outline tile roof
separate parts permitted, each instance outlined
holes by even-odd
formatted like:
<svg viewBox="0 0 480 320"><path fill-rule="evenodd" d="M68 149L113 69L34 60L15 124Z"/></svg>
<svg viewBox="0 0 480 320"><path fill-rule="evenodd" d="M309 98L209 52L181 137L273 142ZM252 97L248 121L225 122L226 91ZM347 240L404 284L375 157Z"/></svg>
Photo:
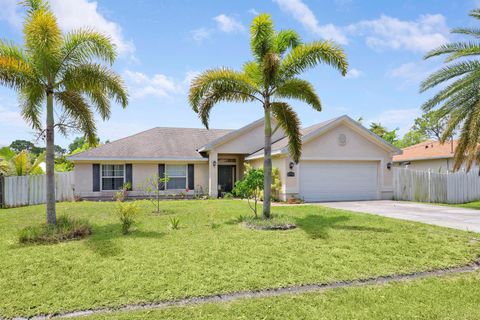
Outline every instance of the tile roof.
<svg viewBox="0 0 480 320"><path fill-rule="evenodd" d="M133 160L138 159L187 159L192 160L197 159L201 160L204 159L197 149L222 136L233 130L221 129L185 128L157 127L100 146L96 148L70 156L69 160L98 159L129 159Z"/></svg>
<svg viewBox="0 0 480 320"><path fill-rule="evenodd" d="M446 142L445 144L441 144L439 141L434 140L430 140L402 149L404 154L398 155L393 157L393 161L396 162L415 160L435 159L444 158L453 158L455 150L458 144L458 140L454 140L451 142Z"/></svg>

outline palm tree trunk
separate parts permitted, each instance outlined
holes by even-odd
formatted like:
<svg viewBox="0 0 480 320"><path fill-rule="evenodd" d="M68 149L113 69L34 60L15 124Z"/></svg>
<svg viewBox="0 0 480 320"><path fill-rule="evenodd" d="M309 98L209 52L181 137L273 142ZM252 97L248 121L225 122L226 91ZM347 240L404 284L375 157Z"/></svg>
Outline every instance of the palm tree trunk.
<svg viewBox="0 0 480 320"><path fill-rule="evenodd" d="M47 223L52 225L56 224L56 212L55 203L56 199L55 194L55 184L54 161L54 125L53 102L53 94L50 90L47 94L47 117L46 140L46 182L47 186L46 199L46 207Z"/></svg>
<svg viewBox="0 0 480 320"><path fill-rule="evenodd" d="M270 108L268 100L264 107L265 112L264 119L265 142L264 147L264 188L263 211L263 217L266 219L270 219L271 195L272 169L271 148L271 136L272 130L271 125Z"/></svg>

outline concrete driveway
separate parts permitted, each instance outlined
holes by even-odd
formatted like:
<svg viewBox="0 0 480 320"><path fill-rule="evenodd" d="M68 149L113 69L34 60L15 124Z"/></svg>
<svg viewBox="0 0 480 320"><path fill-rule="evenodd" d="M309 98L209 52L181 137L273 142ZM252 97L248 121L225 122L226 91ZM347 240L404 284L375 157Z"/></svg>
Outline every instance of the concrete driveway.
<svg viewBox="0 0 480 320"><path fill-rule="evenodd" d="M375 214L388 217L419 222L470 231L480 232L480 210L467 209L463 208L416 203L397 201L382 200L378 201L363 201L341 202L318 203L321 205L338 209Z"/></svg>

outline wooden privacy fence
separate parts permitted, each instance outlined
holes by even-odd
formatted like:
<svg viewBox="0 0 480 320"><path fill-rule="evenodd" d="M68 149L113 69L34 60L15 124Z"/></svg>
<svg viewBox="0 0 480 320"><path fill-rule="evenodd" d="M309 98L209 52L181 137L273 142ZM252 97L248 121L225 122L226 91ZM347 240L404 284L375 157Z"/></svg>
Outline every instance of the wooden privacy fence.
<svg viewBox="0 0 480 320"><path fill-rule="evenodd" d="M28 176L19 176L3 177L3 207L15 207L29 205L40 204L46 202L46 175L32 175ZM69 201L74 200L74 172L64 172L60 173L57 173L55 181L56 199L58 201Z"/></svg>
<svg viewBox="0 0 480 320"><path fill-rule="evenodd" d="M421 202L442 203L454 204L480 200L480 178L478 169L473 169L469 172L443 173L437 173L422 171L412 170L404 168L393 168L394 200L401 200Z"/></svg>

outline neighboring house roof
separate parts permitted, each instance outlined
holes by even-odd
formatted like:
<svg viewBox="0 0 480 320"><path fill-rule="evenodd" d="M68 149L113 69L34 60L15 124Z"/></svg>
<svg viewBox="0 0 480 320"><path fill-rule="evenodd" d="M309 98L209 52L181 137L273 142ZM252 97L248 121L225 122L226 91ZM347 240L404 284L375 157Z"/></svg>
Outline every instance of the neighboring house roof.
<svg viewBox="0 0 480 320"><path fill-rule="evenodd" d="M73 161L80 160L206 160L197 150L199 148L231 132L233 130L221 129L183 128L157 127L152 129L141 132L128 137L111 142L100 146L68 157L68 159Z"/></svg>
<svg viewBox="0 0 480 320"><path fill-rule="evenodd" d="M458 140L455 140L442 144L438 141L434 140L430 140L423 142L403 149L403 154L392 157L394 162L400 162L416 160L441 159L448 158L453 158L455 150L458 144Z"/></svg>
<svg viewBox="0 0 480 320"><path fill-rule="evenodd" d="M302 143L305 143L319 136L334 127L342 123L347 123L351 125L371 139L373 141L396 154L400 154L402 151L362 126L359 122L354 120L346 115L345 115L326 121L301 129L302 139ZM288 154L288 138L285 137L272 144L272 155L283 154ZM248 156L245 160L249 160L263 157L264 153L263 148Z"/></svg>

